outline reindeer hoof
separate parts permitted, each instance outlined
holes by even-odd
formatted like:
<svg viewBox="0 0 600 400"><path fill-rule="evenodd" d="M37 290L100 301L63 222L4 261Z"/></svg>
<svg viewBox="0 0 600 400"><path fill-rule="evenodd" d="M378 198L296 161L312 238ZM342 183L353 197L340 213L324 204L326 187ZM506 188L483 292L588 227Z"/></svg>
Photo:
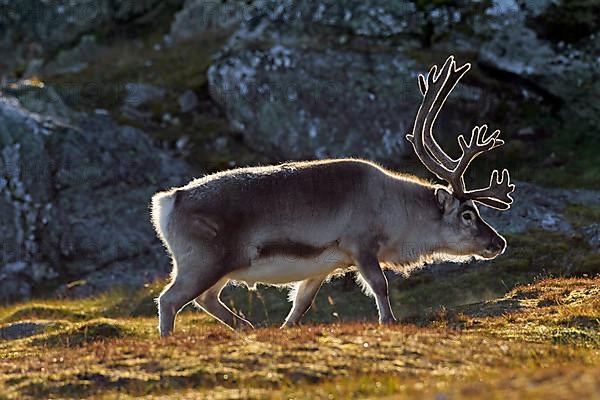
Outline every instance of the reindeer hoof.
<svg viewBox="0 0 600 400"><path fill-rule="evenodd" d="M397 323L398 322L395 317L390 317L382 319L379 321L380 325L392 325Z"/></svg>
<svg viewBox="0 0 600 400"><path fill-rule="evenodd" d="M253 325L249 322L244 320L242 321L238 321L234 329L235 330L239 332L246 331L254 330L255 329Z"/></svg>
<svg viewBox="0 0 600 400"><path fill-rule="evenodd" d="M286 322L279 328L282 329L283 329L295 327L299 326L299 323L297 322Z"/></svg>

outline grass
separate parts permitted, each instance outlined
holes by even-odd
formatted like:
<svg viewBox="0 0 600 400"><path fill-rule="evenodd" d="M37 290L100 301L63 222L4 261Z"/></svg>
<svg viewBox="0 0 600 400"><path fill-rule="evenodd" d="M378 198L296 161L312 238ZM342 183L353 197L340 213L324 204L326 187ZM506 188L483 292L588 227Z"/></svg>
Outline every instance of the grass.
<svg viewBox="0 0 600 400"><path fill-rule="evenodd" d="M592 221L596 221L600 220L600 205L587 206L583 205L575 204L570 204L566 207L565 214L566 216L573 226L577 228L588 226Z"/></svg>
<svg viewBox="0 0 600 400"><path fill-rule="evenodd" d="M115 292L90 299L24 303L0 309L0 328L25 318L31 322L55 322L31 336L0 342L0 398L204 398L440 398L542 398L568 398L576 393L579 398L594 398L600 386L600 282L599 278L551 278L516 287L495 300L447 308L424 314L418 319L406 317L400 325L379 326L370 320L327 324L313 323L282 331L272 324L248 333L232 332L198 310L185 310L178 316L176 333L168 339L158 339L152 300L161 284L150 286L136 293ZM148 309L141 308L141 303L148 303Z"/></svg>
<svg viewBox="0 0 600 400"><path fill-rule="evenodd" d="M598 255L579 237L533 230L524 235L506 236L510 245L504 257L478 265L454 267L448 272L415 271L410 277L398 276L390 280L390 297L400 324L380 327L375 323L376 309L373 300L362 294L350 275L335 279L323 286L301 327L285 330L278 329L290 307L284 290L266 287L254 292L231 286L224 291L223 300L258 326L257 331L241 334L229 330L202 312L189 307L178 316L175 336L162 341L158 336L155 300L165 282L151 284L138 291L116 290L93 298L36 300L0 308L0 399L43 398L290 398L525 398L594 398L600 391L600 264ZM566 214L574 224L586 224L598 211L588 207L571 207Z"/></svg>

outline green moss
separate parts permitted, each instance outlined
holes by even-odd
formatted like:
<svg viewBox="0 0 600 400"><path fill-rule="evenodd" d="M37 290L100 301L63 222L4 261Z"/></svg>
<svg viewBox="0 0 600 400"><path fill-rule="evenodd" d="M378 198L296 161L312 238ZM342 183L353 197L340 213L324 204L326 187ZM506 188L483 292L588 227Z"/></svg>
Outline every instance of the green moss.
<svg viewBox="0 0 600 400"><path fill-rule="evenodd" d="M514 266L518 265L521 269L536 272L559 275L570 275L574 265L578 265L588 258L590 254L590 249L583 239L577 236L568 236L559 233L546 231L539 229L532 229L525 234L515 235L506 235L509 246L506 254L493 262L494 266L502 268L510 268L514 271Z"/></svg>
<svg viewBox="0 0 600 400"><path fill-rule="evenodd" d="M153 45L161 39L153 36L140 48L130 41L115 44L101 50L97 59L81 72L40 77L43 81L55 87L63 96L69 105L77 109L89 111L98 108L105 108L112 112L121 106L125 93L125 84L132 82L140 82L157 85L166 88L171 96L163 105L177 104L176 97L188 89L199 90L206 84L206 71L212 60L212 55L222 44L224 38L208 38L198 41L191 41L164 48L160 51L155 51ZM163 107L156 111L164 111Z"/></svg>
<svg viewBox="0 0 600 400"><path fill-rule="evenodd" d="M600 254L595 253L591 253L581 261L581 263L575 268L575 272L581 274L587 274L591 276L595 275L600 274Z"/></svg>
<svg viewBox="0 0 600 400"><path fill-rule="evenodd" d="M569 204L565 210L565 216L574 227L579 228L589 225L595 222L600 221L600 205L594 205L590 206L578 204Z"/></svg>
<svg viewBox="0 0 600 400"><path fill-rule="evenodd" d="M579 188L600 189L600 163L596 162L600 149L600 139L595 135L576 127L565 127L544 142L537 144L539 148L535 156L522 167L529 173L523 177L528 178L532 181L547 186L555 186L569 188Z"/></svg>

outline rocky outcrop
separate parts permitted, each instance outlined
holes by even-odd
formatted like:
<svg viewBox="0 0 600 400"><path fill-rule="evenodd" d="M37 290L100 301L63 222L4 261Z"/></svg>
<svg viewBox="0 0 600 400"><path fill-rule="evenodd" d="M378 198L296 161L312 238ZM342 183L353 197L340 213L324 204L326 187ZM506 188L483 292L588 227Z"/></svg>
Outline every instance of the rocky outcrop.
<svg viewBox="0 0 600 400"><path fill-rule="evenodd" d="M252 5L256 1L236 2L226 2L206 0L186 0L182 10L176 14L171 29L171 36L174 41L182 41L197 38L204 35L212 35L230 31L236 28L249 18Z"/></svg>
<svg viewBox="0 0 600 400"><path fill-rule="evenodd" d="M17 322L6 324L0 326L0 340L14 340L18 339L32 336L44 331L50 327L57 325L58 324L53 322L47 321L28 321L24 322Z"/></svg>
<svg viewBox="0 0 600 400"><path fill-rule="evenodd" d="M28 0L0 2L0 63L1 69L10 69L16 67L35 70L46 59L60 50L76 43L82 35L90 33L99 33L106 32L113 26L127 22L167 3L176 4L183 0L171 0L164 2L157 0L144 0L140 1L126 0L113 1L109 0L52 0L46 1Z"/></svg>
<svg viewBox="0 0 600 400"><path fill-rule="evenodd" d="M514 203L509 211L498 211L484 207L480 207L482 216L502 233L511 234L524 234L533 229L560 233L567 236L580 235L594 251L600 252L600 244L598 238L599 223L592 218L583 224L578 221L574 221L572 207L579 207L585 210L593 210L600 205L600 191L586 190L547 189L524 182L516 182L517 190L513 193Z"/></svg>
<svg viewBox="0 0 600 400"><path fill-rule="evenodd" d="M565 2L540 1L524 2L521 7L517 1L497 1L488 11L494 19L481 24L477 29L478 33L490 39L481 43L478 49L480 63L501 73L521 80L522 88L538 94L554 105L554 109L560 114L563 121L576 124L575 128L596 128L600 120L600 85L597 80L600 75L600 63L597 55L600 50L600 37L596 31L585 29L586 20L574 21L570 29L579 30L582 36L572 43L567 41L571 34L563 33L564 40L545 34L545 30L555 24L556 12L563 18L577 18L577 13L573 14L570 7L583 1ZM588 18L600 20L600 7L588 7Z"/></svg>
<svg viewBox="0 0 600 400"><path fill-rule="evenodd" d="M306 1L265 2L254 8L248 21L244 23L209 70L209 80L212 96L225 109L232 128L242 133L249 145L276 158L321 158L329 156L362 156L393 164L410 149L403 135L410 130L420 99L416 81L417 74L426 71L430 64L443 62L448 54L455 53L460 62L471 61L474 68L457 89L438 123L441 140L485 121L502 128L507 136L527 135L547 115L566 121L577 115L582 124L598 125L600 86L598 82L600 67L597 57L600 36L591 34L574 43L554 42L535 30L557 4L548 0L521 3L512 0L483 3L464 2L457 5L428 5L424 2L371 0L367 1L310 2Z"/></svg>
<svg viewBox="0 0 600 400"><path fill-rule="evenodd" d="M387 6L394 9L387 14L382 1L382 15L370 15L367 7L358 3L320 4L312 2L286 2L275 4L267 2L253 11L253 17L234 36L220 59L208 70L212 97L224 107L233 128L241 132L250 145L275 157L293 159L348 155L360 155L373 159L390 159L401 155L407 147L402 135L410 129L417 97L414 82L415 62L405 57L400 49L408 50L416 45L415 40L391 44L379 40L380 35L388 36L410 31L402 17L415 15L414 7ZM380 43L379 51L364 51L370 40Z"/></svg>
<svg viewBox="0 0 600 400"><path fill-rule="evenodd" d="M3 245L0 261L0 300L28 297L36 287L47 287L58 281L65 282L95 276L84 285L75 285L74 290L83 293L95 288L105 289L117 285L139 285L167 272L169 262L150 225L148 211L149 198L155 190L184 182L186 167L155 147L144 133L133 128L120 126L104 115L79 114L68 109L50 88L22 86L0 96L0 241Z"/></svg>
<svg viewBox="0 0 600 400"><path fill-rule="evenodd" d="M212 96L224 106L233 129L240 131L250 145L276 158L290 159L338 156L360 156L378 160L388 160L402 155L408 148L403 135L409 131L414 114L413 105L418 103L417 93L406 90L414 80L410 77L415 62L390 54L368 55L357 53L328 51L324 53L303 51L277 44L268 50L245 51L212 67L209 72Z"/></svg>

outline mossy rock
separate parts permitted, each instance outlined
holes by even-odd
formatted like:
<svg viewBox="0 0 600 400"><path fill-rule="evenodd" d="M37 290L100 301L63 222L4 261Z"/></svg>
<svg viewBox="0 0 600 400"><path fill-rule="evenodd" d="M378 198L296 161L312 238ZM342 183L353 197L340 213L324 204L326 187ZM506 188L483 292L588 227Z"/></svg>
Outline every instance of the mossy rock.
<svg viewBox="0 0 600 400"><path fill-rule="evenodd" d="M87 343L111 339L128 337L134 335L133 330L127 327L121 322L116 320L101 318L74 325L64 330L53 333L46 336L37 338L33 340L33 344L38 345L54 347L58 347L62 346L69 347L76 346Z"/></svg>
<svg viewBox="0 0 600 400"><path fill-rule="evenodd" d="M594 205L568 204L565 210L565 214L574 227L579 228L583 227L595 222L600 221L600 204Z"/></svg>
<svg viewBox="0 0 600 400"><path fill-rule="evenodd" d="M24 338L38 334L44 331L48 328L56 325L56 323L51 321L21 321L0 326L0 340L14 340Z"/></svg>
<svg viewBox="0 0 600 400"><path fill-rule="evenodd" d="M11 322L35 319L50 320L82 321L88 319L90 315L83 311L71 309L71 308L58 305L50 305L33 303L25 305L17 309L6 317L2 318L2 322Z"/></svg>
<svg viewBox="0 0 600 400"><path fill-rule="evenodd" d="M555 42L563 41L570 42L575 42L597 32L600 25L600 3L596 0L566 0L558 2L552 2L542 14L533 19L531 24L540 36L547 38Z"/></svg>

